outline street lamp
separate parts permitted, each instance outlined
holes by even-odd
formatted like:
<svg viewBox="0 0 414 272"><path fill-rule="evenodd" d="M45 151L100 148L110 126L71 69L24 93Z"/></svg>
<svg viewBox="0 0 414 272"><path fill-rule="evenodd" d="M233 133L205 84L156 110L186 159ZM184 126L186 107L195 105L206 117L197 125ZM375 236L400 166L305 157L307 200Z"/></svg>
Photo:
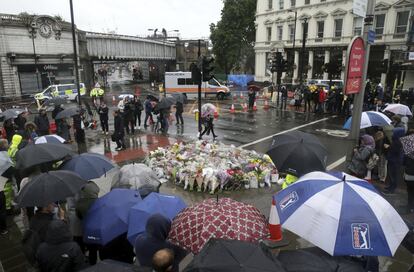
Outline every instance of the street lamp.
<svg viewBox="0 0 414 272"><path fill-rule="evenodd" d="M294 13L295 14L294 21L294 30L293 43L292 47L293 55L293 60L295 57L295 44L296 32L297 16L297 10L290 9L286 10L291 13ZM292 65L292 81L293 79L294 69Z"/></svg>
<svg viewBox="0 0 414 272"><path fill-rule="evenodd" d="M189 43L187 42L185 42L184 45L184 65L183 70L186 71L187 61L187 55Z"/></svg>
<svg viewBox="0 0 414 272"><path fill-rule="evenodd" d="M301 53L299 70L300 74L299 76L300 80L300 85L303 86L303 81L304 59L305 48L307 35L308 29L308 18L304 17L302 21L303 21L303 27L302 44Z"/></svg>
<svg viewBox="0 0 414 272"><path fill-rule="evenodd" d="M37 66L37 62L38 56L36 53L36 49L34 40L36 37L36 27L33 25L31 25L29 30L30 36L32 40L33 51L34 61L36 72L37 89L38 93L40 90L39 75L39 71Z"/></svg>

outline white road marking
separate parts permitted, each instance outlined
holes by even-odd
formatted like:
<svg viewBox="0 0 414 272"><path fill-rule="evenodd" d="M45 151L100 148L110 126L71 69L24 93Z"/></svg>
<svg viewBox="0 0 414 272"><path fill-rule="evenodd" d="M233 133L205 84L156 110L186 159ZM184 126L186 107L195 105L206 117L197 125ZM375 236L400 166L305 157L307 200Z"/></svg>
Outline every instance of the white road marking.
<svg viewBox="0 0 414 272"><path fill-rule="evenodd" d="M275 136L287 133L311 125L324 121L328 120L328 119L336 117L336 115L333 116L329 117L328 117L315 121L302 125L274 134L257 140L240 146L240 148L243 148L256 144L272 138Z"/></svg>
<svg viewBox="0 0 414 272"><path fill-rule="evenodd" d="M328 165L326 169L329 171L334 169L346 161L346 156L343 156L343 157L334 162L329 165Z"/></svg>

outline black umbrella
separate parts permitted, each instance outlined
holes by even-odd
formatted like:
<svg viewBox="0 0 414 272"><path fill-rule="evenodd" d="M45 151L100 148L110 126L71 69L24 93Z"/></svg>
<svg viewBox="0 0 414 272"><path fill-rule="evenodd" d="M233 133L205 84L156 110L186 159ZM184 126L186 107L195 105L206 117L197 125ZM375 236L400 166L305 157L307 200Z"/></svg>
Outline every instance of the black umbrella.
<svg viewBox="0 0 414 272"><path fill-rule="evenodd" d="M158 103L156 107L159 110L164 109L168 109L177 102L176 101L173 97L163 97Z"/></svg>
<svg viewBox="0 0 414 272"><path fill-rule="evenodd" d="M77 107L73 107L65 109L64 110L60 112L56 115L55 120L60 119L68 118L78 114L80 114L80 109Z"/></svg>
<svg viewBox="0 0 414 272"><path fill-rule="evenodd" d="M205 271L212 272L216 271L237 272L258 272L273 271L271 272L285 271L277 259L273 257L271 253L266 249L256 244L236 240L210 239L199 254L195 256L191 263L183 270L186 272L201 272Z"/></svg>
<svg viewBox="0 0 414 272"><path fill-rule="evenodd" d="M66 156L74 154L70 146L70 145L55 144L49 143L43 144L30 144L26 146L20 150L16 153L16 168L23 169L42 164L47 163L58 161L64 159Z"/></svg>
<svg viewBox="0 0 414 272"><path fill-rule="evenodd" d="M355 259L351 259L350 257L333 257L319 248L314 247L310 248L293 250L281 250L277 258L280 262L284 268L288 272L335 272L339 271L346 272L346 271L353 272L359 272L366 271L363 267L362 262Z"/></svg>
<svg viewBox="0 0 414 272"><path fill-rule="evenodd" d="M1 118L5 121L11 119L17 118L19 114L23 113L26 110L20 109L8 109L1 113L0 114L0 118Z"/></svg>
<svg viewBox="0 0 414 272"><path fill-rule="evenodd" d="M150 94L148 95L147 96L147 97L149 100L158 102L160 100L158 98Z"/></svg>
<svg viewBox="0 0 414 272"><path fill-rule="evenodd" d="M327 151L326 147L314 135L298 131L294 131L274 136L270 149L267 152L280 172L285 172L293 168L297 173L300 176L313 171L325 171L326 167Z"/></svg>
<svg viewBox="0 0 414 272"><path fill-rule="evenodd" d="M64 200L68 197L72 196L79 192L83 185L84 185L88 182L83 179L77 174L71 171L59 170L57 171L52 171L40 174L30 179L30 180L21 190L17 197L17 201L20 207L34 207L32 206L44 207L51 203Z"/></svg>
<svg viewBox="0 0 414 272"><path fill-rule="evenodd" d="M186 104L187 102L187 98L184 94L180 93L175 93L171 95L173 96L172 97L177 101L175 102L181 102L179 103Z"/></svg>

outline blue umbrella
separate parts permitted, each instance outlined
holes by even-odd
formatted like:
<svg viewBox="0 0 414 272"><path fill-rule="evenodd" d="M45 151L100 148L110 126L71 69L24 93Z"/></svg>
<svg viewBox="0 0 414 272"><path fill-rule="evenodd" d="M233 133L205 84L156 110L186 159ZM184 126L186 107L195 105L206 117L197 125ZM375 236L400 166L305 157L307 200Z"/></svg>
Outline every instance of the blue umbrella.
<svg viewBox="0 0 414 272"><path fill-rule="evenodd" d="M373 126L386 126L391 124L391 120L384 114L380 112L372 111L367 111L362 113L361 118L361 122L360 127L361 129ZM351 117L349 118L348 118L343 127L343 129L350 130L352 121L352 117Z"/></svg>
<svg viewBox="0 0 414 272"><path fill-rule="evenodd" d="M86 180L90 180L92 179L99 178L116 166L107 158L103 155L94 153L84 153L73 157L69 161L65 162L61 168L61 170L66 170L75 172L79 175Z"/></svg>
<svg viewBox="0 0 414 272"><path fill-rule="evenodd" d="M182 210L187 206L183 200L180 197L155 193L151 193L141 202L137 204L130 209L129 217L128 232L128 239L133 246L134 242L137 235L145 231L146 224L149 217L154 214L158 213L162 215L171 220Z"/></svg>
<svg viewBox="0 0 414 272"><path fill-rule="evenodd" d="M128 228L128 217L130 208L142 200L138 192L134 190L124 189L115 189L96 200L90 208L84 221L83 235L83 239L86 243L104 245L120 235L127 232Z"/></svg>
<svg viewBox="0 0 414 272"><path fill-rule="evenodd" d="M312 172L303 176L295 183L275 195L276 206L282 226L312 243L333 256L354 255L381 256L392 256L409 230L400 216L395 210L377 191L370 183L341 172L336 173Z"/></svg>

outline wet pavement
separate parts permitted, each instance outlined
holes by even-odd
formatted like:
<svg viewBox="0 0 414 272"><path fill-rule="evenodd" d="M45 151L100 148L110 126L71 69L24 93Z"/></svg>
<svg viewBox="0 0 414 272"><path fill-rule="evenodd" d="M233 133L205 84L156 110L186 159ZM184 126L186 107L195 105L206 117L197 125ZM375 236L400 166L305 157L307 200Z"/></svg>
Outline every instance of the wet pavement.
<svg viewBox="0 0 414 272"><path fill-rule="evenodd" d="M242 100L238 92L236 98L223 101L205 100L214 103L218 109L219 117L214 123L215 132L219 136L217 140L227 144L231 144L264 153L269 147L273 135L296 129L313 134L327 147L328 153L327 165L336 170L344 170L345 165L341 161L353 144L346 139L347 133L340 129L345 121L344 117L333 115L316 115L312 113L295 112L291 107L284 111L273 108L264 111L264 99L258 99L258 110L254 112L244 112L241 105L246 101L246 93ZM168 133L164 135L156 133L150 129L138 129L135 134L126 136L127 149L119 152L115 151L115 144L111 142L110 137L101 134L100 129L86 131L87 138L86 146L78 147L74 144L74 149L80 150L84 149L105 155L121 165L144 160L149 151L153 150L160 146L164 147L179 141L189 141L197 139L197 129L198 125L195 120L193 110L197 108L195 101L190 101L185 107L184 120L185 126L176 126L175 123L171 124ZM270 188L264 188L220 193L218 197L228 197L254 205L265 215L269 214L271 196L280 189L279 186L274 185ZM10 267L7 271L27 271L25 270L13 269L7 264L15 258L20 259L19 254L18 232L16 227L12 228L12 235L5 237L0 237L0 259L5 267ZM414 261L413 256L404 248L400 246L394 258L380 257L381 271L406 271ZM108 104L113 110L116 100L112 106L112 99L122 93L134 93L138 90L142 96L147 95L149 86L126 84L112 84L111 90L107 95ZM176 194L182 196L188 204L194 203L212 196L208 194L184 191L181 187L170 184L164 184L161 188L161 192ZM404 218L414 223L414 216L405 214L403 208L406 203L405 185L401 183L396 195L387 198L393 206L403 214ZM311 246L308 242L285 230L286 237L290 240L289 249ZM231 103L235 104L236 113L230 113ZM110 115L110 128L113 128L113 119ZM10 253L14 248L18 248L15 253ZM212 139L212 136L208 136L204 139ZM384 186L382 184L378 184L379 189Z"/></svg>

